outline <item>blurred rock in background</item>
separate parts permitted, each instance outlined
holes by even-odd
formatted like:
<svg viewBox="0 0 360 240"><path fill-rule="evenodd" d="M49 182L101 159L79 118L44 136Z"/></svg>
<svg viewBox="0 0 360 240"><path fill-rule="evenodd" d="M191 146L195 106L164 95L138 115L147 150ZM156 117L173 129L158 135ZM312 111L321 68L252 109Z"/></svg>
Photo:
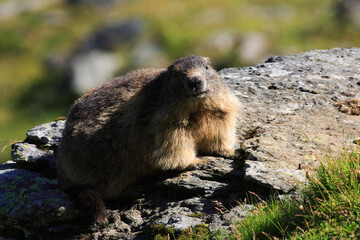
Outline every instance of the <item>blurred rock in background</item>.
<svg viewBox="0 0 360 240"><path fill-rule="evenodd" d="M117 3L122 1L124 0L66 0L66 3L76 5L88 5L96 7L107 7L112 6Z"/></svg>
<svg viewBox="0 0 360 240"><path fill-rule="evenodd" d="M360 0L337 0L335 3L335 7L336 15L340 23L345 24L353 24L360 28Z"/></svg>
<svg viewBox="0 0 360 240"><path fill-rule="evenodd" d="M131 18L133 19L127 19L123 21L115 22L110 23L106 25L87 36L84 40L80 45L78 51L82 52L94 49L110 50L114 50L124 44L127 44L133 41L144 33L144 23L139 19Z"/></svg>
<svg viewBox="0 0 360 240"><path fill-rule="evenodd" d="M72 75L71 76L71 82L70 86L72 91L79 95L92 89L111 79L114 75L120 64L120 62L116 55L110 52L103 51L99 50L91 50L84 53L77 55L71 60L70 65Z"/></svg>
<svg viewBox="0 0 360 240"><path fill-rule="evenodd" d="M168 67L167 66L170 62L169 57L165 52L164 48L163 47L158 41L152 40L146 40L141 42L140 42L133 48L131 57L133 66L136 66L136 68L143 68L147 67L160 68ZM153 60L156 59L156 61Z"/></svg>
<svg viewBox="0 0 360 240"><path fill-rule="evenodd" d="M70 79L70 89L74 92L79 95L110 80L119 72L132 66L132 68L147 67L165 67L169 62L168 57L164 52L163 48L159 42L147 39L143 37L148 30L143 20L133 18L122 21L108 24L90 34L81 42L68 62L68 68L71 74Z"/></svg>
<svg viewBox="0 0 360 240"><path fill-rule="evenodd" d="M27 11L33 11L41 9L52 5L58 3L62 2L62 0L27 0L26 1L22 0L7 0L9 1L4 1L0 2L0 20L3 20L15 17L20 14Z"/></svg>
<svg viewBox="0 0 360 240"><path fill-rule="evenodd" d="M237 45L239 40L239 34L229 29L224 29L219 31L212 34L208 37L205 40L202 44L204 51L211 50L211 54L218 55L224 55L234 50L234 49Z"/></svg>
<svg viewBox="0 0 360 240"><path fill-rule="evenodd" d="M253 63L261 61L265 61L269 55L269 41L266 35L260 32L251 32L253 33L248 33L244 34L241 38L241 42L237 50L237 55L240 60L246 63Z"/></svg>

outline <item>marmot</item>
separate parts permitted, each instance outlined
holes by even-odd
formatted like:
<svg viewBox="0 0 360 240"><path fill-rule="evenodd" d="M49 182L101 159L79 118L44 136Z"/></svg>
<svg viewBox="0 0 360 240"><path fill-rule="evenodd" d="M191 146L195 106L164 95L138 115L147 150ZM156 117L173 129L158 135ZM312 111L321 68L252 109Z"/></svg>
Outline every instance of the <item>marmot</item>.
<svg viewBox="0 0 360 240"><path fill-rule="evenodd" d="M114 79L91 91L78 99L70 110L59 149L57 163L58 172L62 186L66 189L82 186L88 187L98 192L103 199L112 199L121 196L123 190L140 177L157 170L183 169L191 165L202 162L197 158L197 154L217 154L229 156L234 154L233 146L236 138L236 123L240 104L238 99L223 82L223 80L211 66L208 58L197 56L189 56L176 61L166 69L144 69L135 71Z"/></svg>

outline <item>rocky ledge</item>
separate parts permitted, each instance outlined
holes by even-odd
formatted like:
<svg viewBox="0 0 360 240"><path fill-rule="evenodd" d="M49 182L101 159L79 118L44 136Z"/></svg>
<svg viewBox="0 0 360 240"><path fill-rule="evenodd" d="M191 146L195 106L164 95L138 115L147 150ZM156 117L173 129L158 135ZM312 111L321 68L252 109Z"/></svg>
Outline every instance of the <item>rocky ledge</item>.
<svg viewBox="0 0 360 240"><path fill-rule="evenodd" d="M234 222L246 216L255 207L243 201L249 191L265 199L270 192L280 195L295 193L298 186L305 182L305 171L313 168L321 159L321 153L335 152L344 147L358 143L360 138L360 48L314 50L293 56L275 56L256 66L239 68L224 69L219 72L243 103L243 111L238 130L238 159L226 159L214 156L204 156L208 164L180 172L165 172L150 176L137 183L129 194L129 198L107 203L110 222L102 225L91 224L81 213L68 195L59 188L55 172L56 151L64 125L64 121L57 121L37 126L27 132L27 137L23 142L14 144L12 148L12 160L0 166L0 236L11 239L30 237L41 239L71 238L90 239L140 239L151 238L156 235L151 227L157 226L163 229L171 229L175 231L202 226L207 231L214 231L220 228L226 229Z"/></svg>

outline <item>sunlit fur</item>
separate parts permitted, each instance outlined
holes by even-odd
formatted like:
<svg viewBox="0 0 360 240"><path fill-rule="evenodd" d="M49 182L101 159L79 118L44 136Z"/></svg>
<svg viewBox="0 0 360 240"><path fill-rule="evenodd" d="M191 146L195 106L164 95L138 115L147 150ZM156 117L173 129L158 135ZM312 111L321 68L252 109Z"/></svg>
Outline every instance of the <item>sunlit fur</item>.
<svg viewBox="0 0 360 240"><path fill-rule="evenodd" d="M213 154L230 155L234 154L233 146L236 139L236 124L240 105L238 99L225 85L215 70L210 67L209 59L197 56L190 56L176 61L167 69L148 69L138 70L117 78L86 94L77 100L69 113L62 141L59 150L57 164L59 174L63 188L71 188L75 186L88 186L99 192L103 198L108 199L119 197L126 188L140 177L157 170L182 169L201 162L197 157L198 154ZM196 97L185 87L190 75L205 81L203 85L207 92Z"/></svg>

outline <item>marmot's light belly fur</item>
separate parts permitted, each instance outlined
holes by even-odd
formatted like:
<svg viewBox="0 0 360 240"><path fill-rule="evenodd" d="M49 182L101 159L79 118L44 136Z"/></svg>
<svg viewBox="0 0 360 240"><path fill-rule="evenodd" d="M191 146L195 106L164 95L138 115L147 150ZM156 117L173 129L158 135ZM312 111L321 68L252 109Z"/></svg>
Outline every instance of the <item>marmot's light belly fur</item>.
<svg viewBox="0 0 360 240"><path fill-rule="evenodd" d="M124 76L119 77L88 93L76 101L69 114L59 150L57 165L63 188L69 188L81 186L89 187L99 192L103 198L109 199L121 196L124 189L140 177L156 170L181 169L200 162L196 154L211 154L232 155L236 136L236 122L240 105L236 96L227 88L218 74L211 66L207 58L196 56L190 56L176 61L167 69L147 69L135 71Z"/></svg>

